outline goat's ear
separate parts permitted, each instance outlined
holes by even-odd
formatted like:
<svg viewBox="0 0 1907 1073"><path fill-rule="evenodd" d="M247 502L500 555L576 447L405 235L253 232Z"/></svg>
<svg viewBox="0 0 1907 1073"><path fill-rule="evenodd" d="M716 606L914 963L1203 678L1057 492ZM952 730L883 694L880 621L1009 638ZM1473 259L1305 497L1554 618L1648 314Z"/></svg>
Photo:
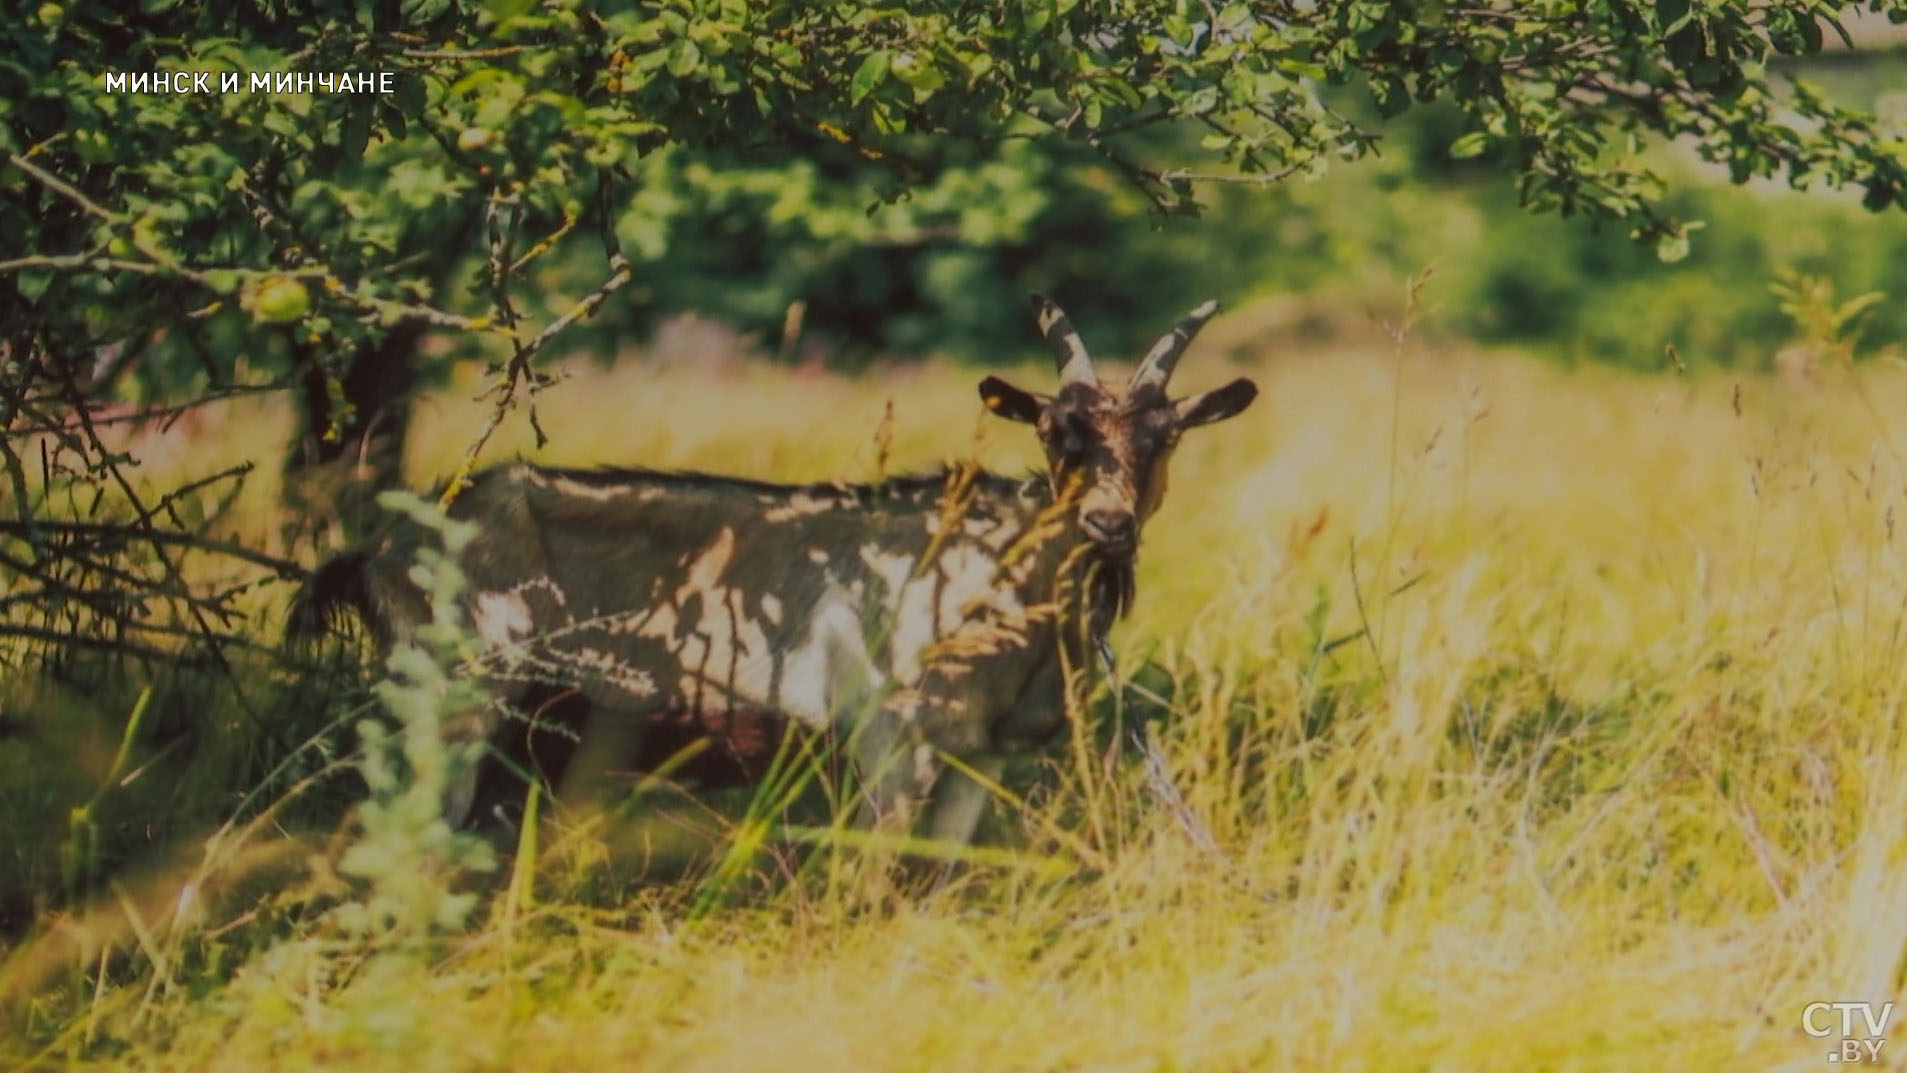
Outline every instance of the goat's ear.
<svg viewBox="0 0 1907 1073"><path fill-rule="evenodd" d="M1187 428L1213 423L1233 417L1247 408L1257 396L1259 390L1250 379L1240 378L1219 388L1179 401L1176 406L1181 426Z"/></svg>
<svg viewBox="0 0 1907 1073"><path fill-rule="evenodd" d="M1039 396L1016 387L997 377L988 376L979 384L979 392L984 403L991 412L1008 419L1028 423L1036 423L1046 401Z"/></svg>

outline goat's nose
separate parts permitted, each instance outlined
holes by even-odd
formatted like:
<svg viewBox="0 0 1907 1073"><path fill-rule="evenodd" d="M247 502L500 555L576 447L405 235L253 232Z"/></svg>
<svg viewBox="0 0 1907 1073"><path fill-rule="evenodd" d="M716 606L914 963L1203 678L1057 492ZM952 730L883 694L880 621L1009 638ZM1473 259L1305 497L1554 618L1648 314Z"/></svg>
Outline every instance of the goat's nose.
<svg viewBox="0 0 1907 1073"><path fill-rule="evenodd" d="M1096 509L1085 512L1082 521L1087 534L1095 540L1108 544L1119 545L1130 543L1135 534L1135 519L1130 511L1114 509Z"/></svg>

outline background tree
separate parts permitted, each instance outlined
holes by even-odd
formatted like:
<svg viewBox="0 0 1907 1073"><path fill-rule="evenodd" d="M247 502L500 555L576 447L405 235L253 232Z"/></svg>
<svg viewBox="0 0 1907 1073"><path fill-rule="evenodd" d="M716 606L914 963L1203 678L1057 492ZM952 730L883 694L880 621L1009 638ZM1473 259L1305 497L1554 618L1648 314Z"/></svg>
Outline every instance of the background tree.
<svg viewBox="0 0 1907 1073"><path fill-rule="evenodd" d="M1222 4L1144 0L905 5L673 0L598 14L575 2L252 4L216 11L154 0L138 8L50 3L4 16L9 60L0 67L0 232L12 240L0 261L0 412L10 524L8 629L32 638L78 638L137 651L172 651L181 637L234 634L233 591L188 583L180 556L206 551L288 569L290 564L195 537L216 496L140 497L99 429L125 401L187 407L236 392L291 391L300 399L305 431L288 464L306 511L361 522L365 489L396 481L410 391L458 353L492 357L493 420L473 435L466 473L499 421L539 387L534 358L552 338L599 313L604 330L638 329L654 310L718 297L758 324L780 321L791 297L846 335L880 315L869 346L930 347L956 301L1002 316L1000 257L1036 258L1049 286L1105 274L1104 223L1140 206L1162 218L1195 214L1218 191L1314 176L1380 149L1379 124L1423 102L1446 109L1437 151L1502 170L1530 209L1611 221L1670 261L1689 252L1689 230L1647 154L1648 139L1681 139L1740 182L1759 177L1860 188L1870 210L1893 205L1907 185L1907 148L1869 114L1771 77L1769 63L1842 36L1837 4L1808 0L1751 5L1575 0ZM251 92L250 73L393 73L393 92ZM108 73L236 73L248 88L235 94L110 91ZM927 265L936 308L920 276L804 262L795 249L833 241ZM708 296L660 264L752 265L770 284ZM1188 296L1152 278L1094 311L1150 321ZM1085 159L1120 182L1110 191L1069 166ZM1907 6L1876 0L1865 7L1901 20Z"/></svg>

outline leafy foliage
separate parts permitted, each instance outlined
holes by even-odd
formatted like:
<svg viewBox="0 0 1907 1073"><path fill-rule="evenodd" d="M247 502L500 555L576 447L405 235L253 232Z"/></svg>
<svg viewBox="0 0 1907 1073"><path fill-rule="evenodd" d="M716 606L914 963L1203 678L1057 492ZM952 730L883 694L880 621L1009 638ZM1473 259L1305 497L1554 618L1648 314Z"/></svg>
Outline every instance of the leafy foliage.
<svg viewBox="0 0 1907 1073"><path fill-rule="evenodd" d="M12 15L0 138L14 165L0 171L0 226L22 241L3 269L17 306L8 341L14 352L72 356L167 324L169 336L141 369L151 388L220 385L249 370L315 361L339 377L358 343L407 317L526 343L534 337L525 271L552 250L573 245L600 189L615 208L617 231L649 262L668 247L674 214L707 210L678 189L698 175L754 206L775 186L763 216L867 245L935 230L964 241L1023 233L1047 156L1014 148L1024 140L1099 158L1160 213L1192 213L1202 183L1269 183L1370 153L1378 135L1330 86L1365 86L1381 119L1425 101L1447 101L1465 120L1450 155L1484 157L1514 175L1526 205L1625 221L1670 259L1687 252L1687 228L1664 208L1662 179L1636 154L1631 134L1687 137L1740 181L1763 175L1861 186L1870 209L1890 205L1907 185L1907 151L1868 117L1801 85L1782 99L1767 80L1770 58L1818 51L1838 5L1812 0L1758 6L1565 0L1482 6L1366 1L1258 6L1127 0L1110 4L1025 0L1004 7L671 0L598 15L575 3L385 2L290 11L258 4L216 14L183 5L50 4ZM251 72L394 72L390 94L251 92ZM238 73L247 92L202 94L107 92L108 71ZM984 273L954 257L928 272L973 280Z"/></svg>
<svg viewBox="0 0 1907 1073"><path fill-rule="evenodd" d="M339 861L340 871L369 883L366 896L334 910L345 928L402 945L423 943L439 931L459 927L475 902L474 895L449 889L458 878L492 867L488 845L472 835L454 830L443 818L443 799L460 771L477 762L482 742L446 743L442 724L484 702L483 692L469 676L454 674L461 653L474 641L456 602L467 586L455 556L476 534L475 526L450 520L433 506L403 492L384 496L386 506L410 516L443 544L423 549L413 570L427 595L433 617L414 637L394 647L387 661L388 674L376 687L378 698L400 725L395 734L375 719L358 723L363 752L360 768L371 792L360 811L361 835Z"/></svg>

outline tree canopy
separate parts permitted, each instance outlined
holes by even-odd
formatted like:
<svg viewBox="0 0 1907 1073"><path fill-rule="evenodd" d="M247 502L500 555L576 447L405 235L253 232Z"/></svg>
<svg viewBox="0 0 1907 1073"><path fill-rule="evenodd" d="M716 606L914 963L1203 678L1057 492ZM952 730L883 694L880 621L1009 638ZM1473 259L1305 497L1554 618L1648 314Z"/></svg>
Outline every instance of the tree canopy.
<svg viewBox="0 0 1907 1073"><path fill-rule="evenodd" d="M1892 205L1907 182L1907 148L1863 113L1836 106L1802 84L1785 91L1767 76L1771 57L1813 52L1841 33L1836 4L1813 0L1758 5L1562 0L1508 3L1308 2L1228 5L1150 0L919 5L696 2L638 4L599 14L578 3L249 4L216 12L185 5L44 4L8 29L11 59L0 72L5 112L4 229L20 243L3 265L17 306L10 341L62 353L118 342L182 311L199 314L176 328L219 352L211 337L288 323L322 364L406 317L530 342L548 325L517 311L528 265L601 223L639 255L654 255L668 206L641 203L640 162L664 149L722 150L731 161L810 161L825 173L878 164L890 202L932 187L962 146L991 150L1014 138L1075 144L1109 161L1161 214L1195 213L1202 184L1274 182L1373 152L1380 133L1347 113L1332 86L1361 86L1384 117L1433 99L1461 108L1471 127L1449 146L1453 157L1485 155L1516 175L1528 206L1620 219L1672 256L1687 241L1684 225L1661 212L1662 181L1637 159L1635 133L1689 138L1739 182L1758 175L1863 188L1870 209ZM253 91L254 73L392 74L389 93ZM112 92L112 73L236 74L242 92ZM1161 126L1189 131L1163 160L1143 134ZM487 261L479 286L444 275L459 256ZM970 222L963 227L1011 226L1011 204ZM1907 18L1907 6L1876 1L1867 7ZM781 213L815 208L793 195Z"/></svg>
<svg viewBox="0 0 1907 1073"><path fill-rule="evenodd" d="M104 399L171 399L284 388L301 392L309 428L297 465L359 456L388 484L423 333L441 330L491 342L498 422L537 385L534 356L568 327L645 288L645 270L677 250L684 184L728 192L773 223L871 245L934 233L962 242L1024 231L1032 202L1053 195L1052 154L1092 158L1160 218L1194 214L1216 185L1274 185L1383 150L1382 122L1426 101L1457 110L1462 122L1445 151L1510 173L1527 207L1615 222L1671 260L1687 253L1691 224L1664 209L1666 185L1642 152L1650 140L1679 139L1742 180L1859 187L1870 210L1893 206L1907 189L1907 142L1873 116L1771 73L1771 62L1845 41L1844 5L1812 0L1743 4L1672 0L1294 0L1255 4L1152 0L1020 0L893 5L855 0L675 0L596 6L565 0L383 0L209 7L150 0L136 8L79 0L15 8L1 18L0 161L0 410L8 436L49 431L67 458L60 481L109 482L115 460L87 423ZM5 490L37 563L58 496L7 447ZM162 510L133 500L118 515L164 527ZM1907 3L1871 0L1865 11L1907 21Z"/></svg>

